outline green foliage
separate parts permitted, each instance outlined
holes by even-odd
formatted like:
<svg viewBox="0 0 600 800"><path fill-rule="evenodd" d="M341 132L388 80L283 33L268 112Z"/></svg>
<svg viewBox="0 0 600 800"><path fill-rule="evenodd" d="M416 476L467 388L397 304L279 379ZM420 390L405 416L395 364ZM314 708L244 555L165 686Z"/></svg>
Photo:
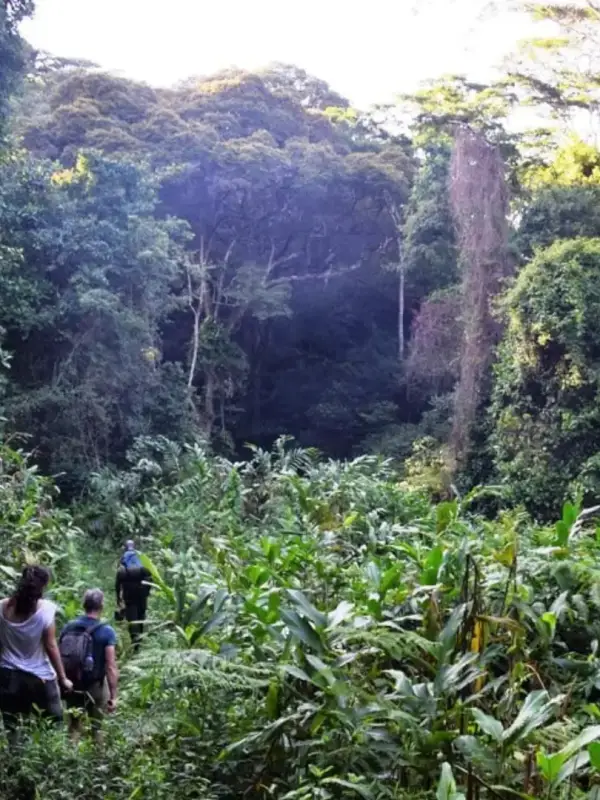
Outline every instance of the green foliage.
<svg viewBox="0 0 600 800"><path fill-rule="evenodd" d="M33 0L1 0L0 5L0 133L4 134L6 123L6 115L9 97L16 87L25 67L25 45L18 32L18 23L33 12L34 4Z"/></svg>
<svg viewBox="0 0 600 800"><path fill-rule="evenodd" d="M254 448L250 461L235 463L160 439L139 441L130 454L132 469L97 478L94 513L110 508L115 535L137 530L154 586L148 634L140 654L121 653L122 689L119 710L106 723L106 744L98 751L86 740L77 748L33 720L20 760L0 759L0 778L6 787L34 786L40 796L62 797L76 785L80 797L161 798L176 792L178 797L397 798L461 798L479 787L492 787L495 793L555 791L570 782L579 793L591 764L597 763L596 693L597 541L576 508L566 508L562 522L578 533L555 545L555 528L534 528L522 514L503 513L493 522L469 512L481 493L433 506L423 496L401 486L389 462L365 456L352 462L325 462L281 439L271 452ZM85 575L90 561L109 587L114 567L90 537L78 539L71 570ZM62 603L70 610L73 589L61 587Z"/></svg>
<svg viewBox="0 0 600 800"><path fill-rule="evenodd" d="M455 235L449 198L450 148L442 146L429 148L414 184L407 210L404 231L404 258L406 270L413 282L417 282L419 299L438 289L443 288L456 282L458 277Z"/></svg>
<svg viewBox="0 0 600 800"><path fill-rule="evenodd" d="M101 466L113 451L123 450L137 434L160 432L160 420L169 404L159 405L161 396L180 400L168 423L184 430L187 411L183 379L172 366L161 362L159 327L175 304L169 290L181 277L186 226L172 220L157 221L152 215L157 203L152 178L140 167L91 154L80 158L75 169L57 172L25 157L8 157L1 166L0 239L6 257L0 287L6 347L13 355L6 405L10 429L29 432L44 464L54 472L67 472L72 482L80 483L89 470Z"/></svg>
<svg viewBox="0 0 600 800"><path fill-rule="evenodd" d="M266 443L290 428L304 441L347 456L364 436L380 428L381 393L389 411L385 423L401 417L395 352L397 300L389 290L393 278L385 268L396 257L395 226L386 210L388 201L400 210L407 198L414 167L409 143L385 133L317 79L293 67L278 64L258 74L232 70L167 91L156 90L73 63L38 59L15 106L12 129L33 156L26 160L13 153L3 177L4 206L0 206L0 256L7 264L1 295L7 319L6 349L13 354L13 408L8 427L29 431L50 469L65 472L72 489L108 462L120 464L135 435L167 433L180 441L200 432L226 453L240 448L247 439ZM358 394L351 422L340 398L348 388ZM446 279L428 275L424 289L415 269L418 297ZM83 431L74 431L67 408L82 408ZM83 315L77 304L82 293L95 312ZM34 341L24 335L34 317L40 328ZM65 170L48 167L45 158L60 159ZM103 397L98 386L113 387ZM46 351L38 356L43 334ZM164 215L186 221L186 227Z"/></svg>
<svg viewBox="0 0 600 800"><path fill-rule="evenodd" d="M562 504L572 482L577 480L588 460L598 452L600 442L597 438L598 377L596 368L600 306L597 276L600 265L600 239L579 239L559 242L538 254L522 271L506 299L509 322L497 372L492 415L496 422L494 442L499 472L512 488L516 499L525 502L540 513L553 515Z"/></svg>

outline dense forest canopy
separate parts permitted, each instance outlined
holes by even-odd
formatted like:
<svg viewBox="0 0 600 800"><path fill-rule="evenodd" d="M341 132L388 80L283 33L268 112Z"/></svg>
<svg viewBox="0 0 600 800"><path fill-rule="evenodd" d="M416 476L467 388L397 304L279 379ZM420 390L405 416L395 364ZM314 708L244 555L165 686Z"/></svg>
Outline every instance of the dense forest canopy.
<svg viewBox="0 0 600 800"><path fill-rule="evenodd" d="M583 451L555 469L561 480L541 493L524 491L510 452L520 412L543 431L572 418L574 401L585 418L594 402L592 389L575 388L576 401L550 390L545 379L532 397L523 347L514 352L512 322L520 312L499 302L508 279L531 261L545 263L544 248L597 235L600 153L581 133L597 117L595 62L581 68L581 55L592 50L600 21L595 3L531 6L532 15L555 24L557 37L528 41L494 84L475 83L461 76L445 76L375 112L358 111L324 82L289 64L274 64L254 73L234 68L162 90L109 74L93 64L32 52L19 38L16 25L32 9L27 3L3 3L2 47L5 147L0 169L1 324L4 359L2 403L6 434L26 434L42 468L58 475L68 496L86 489L90 474L122 464L136 437L162 435L179 442L208 441L221 453L242 454L247 441L267 446L284 433L335 458L376 451L403 461L416 449L446 463L455 484L464 488L483 481L499 481L534 513L553 513L576 486L591 488L589 470L596 454L594 437L584 437ZM538 117L539 127L516 133L512 113L526 103ZM505 352L511 350L515 385L507 394ZM514 289L509 303L526 302Z"/></svg>

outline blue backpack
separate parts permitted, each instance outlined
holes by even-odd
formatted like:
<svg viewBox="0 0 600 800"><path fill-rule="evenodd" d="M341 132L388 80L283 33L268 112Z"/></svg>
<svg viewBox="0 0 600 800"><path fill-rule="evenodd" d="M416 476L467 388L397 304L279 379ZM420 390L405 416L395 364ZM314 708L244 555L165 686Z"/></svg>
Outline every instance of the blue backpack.
<svg viewBox="0 0 600 800"><path fill-rule="evenodd" d="M141 561L137 552L133 550L127 550L123 555L120 563L127 569L134 568L138 568L142 567Z"/></svg>

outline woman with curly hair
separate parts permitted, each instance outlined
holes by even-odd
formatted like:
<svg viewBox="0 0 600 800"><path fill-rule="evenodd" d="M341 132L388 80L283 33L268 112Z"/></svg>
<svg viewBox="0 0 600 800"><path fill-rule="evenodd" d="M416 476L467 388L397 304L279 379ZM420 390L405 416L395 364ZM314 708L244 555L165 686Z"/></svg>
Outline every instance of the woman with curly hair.
<svg viewBox="0 0 600 800"><path fill-rule="evenodd" d="M50 570L40 566L29 566L24 569L14 592L10 597L0 601L0 707L5 727L9 729L14 728L19 715L31 713L35 706L52 718L58 720L62 719L62 706L58 681L66 692L72 691L72 684L67 678L60 656L56 638L55 620L56 606L42 597L50 579Z"/></svg>

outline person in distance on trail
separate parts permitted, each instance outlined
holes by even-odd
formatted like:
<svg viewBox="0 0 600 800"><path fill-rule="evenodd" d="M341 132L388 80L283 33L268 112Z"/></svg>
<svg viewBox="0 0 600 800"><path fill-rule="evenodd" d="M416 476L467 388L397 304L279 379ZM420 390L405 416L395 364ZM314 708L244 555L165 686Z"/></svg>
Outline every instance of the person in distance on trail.
<svg viewBox="0 0 600 800"><path fill-rule="evenodd" d="M120 565L125 568L134 567L141 567L141 561L138 553L135 547L135 542L131 539L126 542L124 551L120 561Z"/></svg>
<svg viewBox="0 0 600 800"><path fill-rule="evenodd" d="M35 706L52 719L60 721L63 715L60 693L57 678L65 692L70 692L73 687L65 672L57 646L55 620L56 606L42 596L50 580L50 571L41 566L29 566L24 569L13 594L0 602L0 708L6 730L14 730L18 717L23 714L30 714Z"/></svg>
<svg viewBox="0 0 600 800"><path fill-rule="evenodd" d="M148 570L143 567L138 553L132 540L128 540L117 571L115 589L120 618L124 616L128 623L129 632L132 644L135 651L139 650L147 608L148 596L150 592L149 580L151 576Z"/></svg>
<svg viewBox="0 0 600 800"><path fill-rule="evenodd" d="M118 680L118 671L115 652L117 637L113 628L101 619L104 606L104 594L99 588L86 590L83 600L84 614L69 623L63 628L60 638L60 652L67 676L73 681L73 690L66 698L67 707L70 711L69 726L72 737L77 739L81 732L82 715L87 714L91 719L94 738L100 739L100 724L104 714L114 712L117 702Z"/></svg>

